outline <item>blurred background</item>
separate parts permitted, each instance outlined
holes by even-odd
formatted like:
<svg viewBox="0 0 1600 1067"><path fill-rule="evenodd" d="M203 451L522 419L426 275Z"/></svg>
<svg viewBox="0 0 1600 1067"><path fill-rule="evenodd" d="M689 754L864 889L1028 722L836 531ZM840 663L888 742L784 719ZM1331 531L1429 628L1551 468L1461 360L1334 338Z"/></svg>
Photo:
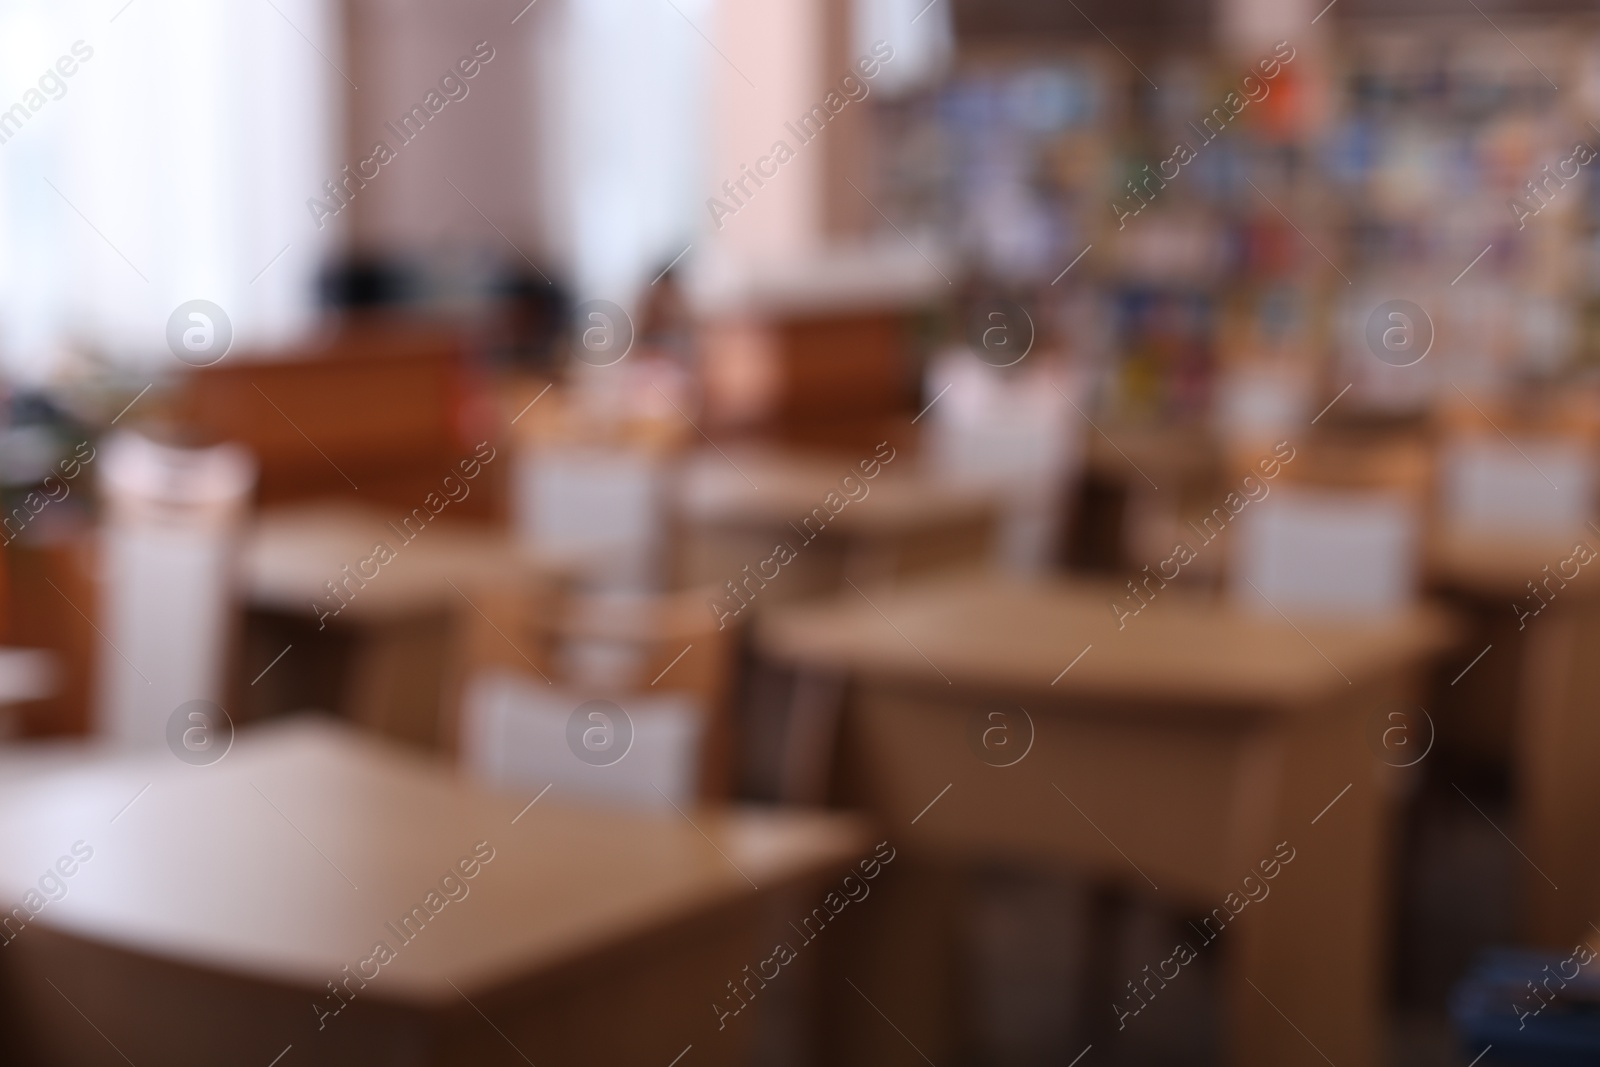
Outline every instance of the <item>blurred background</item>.
<svg viewBox="0 0 1600 1067"><path fill-rule="evenodd" d="M1585 566L1600 552L1600 16L1565 0L1078 0L242 0L0 0L0 904L0 1060L11 1063L619 1062L1042 1064L1588 1064L1600 1060L1600 864L1600 581ZM481 837L499 848L477 891L330 1022L341 970ZM837 934L795 925L820 906Z"/></svg>

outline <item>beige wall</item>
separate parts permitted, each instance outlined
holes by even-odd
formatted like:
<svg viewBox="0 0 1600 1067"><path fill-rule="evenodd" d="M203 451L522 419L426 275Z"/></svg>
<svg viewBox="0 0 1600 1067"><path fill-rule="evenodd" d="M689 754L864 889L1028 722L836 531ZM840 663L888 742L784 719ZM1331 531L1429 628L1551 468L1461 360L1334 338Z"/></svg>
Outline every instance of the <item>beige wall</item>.
<svg viewBox="0 0 1600 1067"><path fill-rule="evenodd" d="M853 103L816 139L801 147L786 126L818 104L856 58L850 53L848 0L764 0L760 3L724 0L714 35L728 59L713 60L712 122L713 190L724 180L738 178L741 164L753 165L779 138L797 148L797 156L711 238L721 253L739 261L774 262L812 255L825 243L860 232L872 210L846 182L847 176L871 196L864 183L865 109Z"/></svg>
<svg viewBox="0 0 1600 1067"><path fill-rule="evenodd" d="M539 35L544 32L544 4L536 4L513 25L520 6L500 0L346 0L346 70L359 89L347 89L348 110L346 160L352 164L369 156L375 140L398 141L384 123L394 122L424 95L457 60L470 54L476 42L488 41L495 56L470 83L467 97L450 103L357 194L351 209L353 246L364 251L489 244L515 256L484 216L546 270L546 242L540 220L540 185L535 153L538 136L534 66ZM447 183L453 182L472 204Z"/></svg>

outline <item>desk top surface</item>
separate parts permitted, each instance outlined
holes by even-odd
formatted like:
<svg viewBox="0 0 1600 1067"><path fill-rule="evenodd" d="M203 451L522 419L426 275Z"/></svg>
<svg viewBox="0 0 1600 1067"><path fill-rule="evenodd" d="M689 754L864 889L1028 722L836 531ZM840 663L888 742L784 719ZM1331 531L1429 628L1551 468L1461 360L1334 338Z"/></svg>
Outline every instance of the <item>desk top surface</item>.
<svg viewBox="0 0 1600 1067"><path fill-rule="evenodd" d="M658 814L566 807L555 789L529 807L530 797L488 793L455 776L449 767L330 723L303 719L243 732L220 763L189 767L164 750L140 755L74 748L24 755L14 748L0 754L0 901L17 902L78 841L93 854L66 879L67 894L44 905L33 922L121 948L194 966L319 990L386 942L395 952L362 995L423 1005L458 998L450 982L469 994L552 972L753 895L867 856L870 845L860 822L847 817L729 810ZM432 908L444 901L414 941L403 942L392 928L415 906ZM461 899L447 898L440 879L476 849L493 857L447 888Z"/></svg>
<svg viewBox="0 0 1600 1067"><path fill-rule="evenodd" d="M1126 591L1112 585L1044 578L1026 580L994 573L966 573L885 589L854 589L826 603L783 607L761 621L757 640L776 659L877 678L1101 699L1279 707L1296 707L1414 664L1445 647L1455 630L1444 612L1422 605L1401 616L1355 622L1302 618L1289 622L1264 605L1260 611L1168 588L1122 628L1108 605Z"/></svg>
<svg viewBox="0 0 1600 1067"><path fill-rule="evenodd" d="M679 490L679 506L686 519L696 524L772 528L780 532L796 527L818 507L830 514L829 528L861 535L893 535L927 529L932 524L980 520L994 513L996 496L977 487L950 485L916 469L914 459L903 451L885 465L870 453L834 460L768 449L749 448L696 454L686 462ZM858 464L870 460L876 477L864 478Z"/></svg>
<svg viewBox="0 0 1600 1067"><path fill-rule="evenodd" d="M1559 597L1570 601L1600 597L1600 565L1585 564L1574 549L1581 543L1593 551L1600 546L1600 537L1588 526L1578 528L1568 536L1546 532L1533 536L1438 535L1428 544L1427 565L1431 578L1440 584L1479 596L1537 605L1530 592L1529 583L1539 586L1542 595L1554 590ZM1552 583L1547 589L1540 584L1549 578Z"/></svg>
<svg viewBox="0 0 1600 1067"><path fill-rule="evenodd" d="M373 576L357 589L341 617L381 619L462 603L451 582L469 594L476 585L504 583L513 575L559 575L582 561L533 553L503 533L466 524L429 526L402 534L395 526L403 517L337 502L323 502L269 509L261 514L246 534L240 565L245 595L251 604L312 616L316 602L335 609L339 603L324 583L346 581L343 568ZM381 542L394 552L388 563L374 560L375 546Z"/></svg>

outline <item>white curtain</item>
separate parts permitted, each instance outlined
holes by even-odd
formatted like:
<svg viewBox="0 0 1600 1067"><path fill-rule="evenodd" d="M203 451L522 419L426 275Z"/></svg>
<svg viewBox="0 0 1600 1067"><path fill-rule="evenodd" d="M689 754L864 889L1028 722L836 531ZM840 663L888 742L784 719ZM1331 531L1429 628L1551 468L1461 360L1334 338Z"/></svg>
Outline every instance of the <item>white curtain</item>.
<svg viewBox="0 0 1600 1067"><path fill-rule="evenodd" d="M335 0L112 0L67 4L50 0L5 0L0 5L0 112L31 99L29 92L79 42L93 53L0 147L0 368L19 378L40 380L60 371L69 353L95 353L127 368L152 372L176 364L165 343L166 319L184 301L204 298L221 306L233 322L235 348L281 345L306 329L313 306L312 278L337 230L317 230L304 204L335 174L345 85Z"/></svg>
<svg viewBox="0 0 1600 1067"><path fill-rule="evenodd" d="M567 0L550 20L557 46L540 84L551 142L545 154L557 170L550 175L552 232L567 246L580 299L604 298L628 307L665 264L684 250L700 227L707 177L706 69L722 61L701 33L716 39L715 0Z"/></svg>

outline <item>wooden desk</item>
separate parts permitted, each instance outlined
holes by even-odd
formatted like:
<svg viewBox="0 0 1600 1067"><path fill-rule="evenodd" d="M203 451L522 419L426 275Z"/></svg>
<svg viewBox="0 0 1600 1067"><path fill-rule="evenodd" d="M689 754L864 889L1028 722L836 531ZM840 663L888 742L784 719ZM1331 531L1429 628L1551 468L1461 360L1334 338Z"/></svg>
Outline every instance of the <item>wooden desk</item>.
<svg viewBox="0 0 1600 1067"><path fill-rule="evenodd" d="M256 500L267 506L335 494L406 511L415 506L490 432L488 400L470 368L462 335L422 323L394 320L342 326L288 356L236 352L218 364L184 374L171 400L171 417L205 439L238 441L249 447L259 466ZM504 515L506 465L490 464L470 495L451 510L482 520Z"/></svg>
<svg viewBox="0 0 1600 1067"><path fill-rule="evenodd" d="M753 1027L731 1024L719 1034L710 1007L730 982L767 955L761 912L778 893L866 856L871 846L858 821L840 816L695 811L692 818L566 809L554 792L526 809L529 798L481 793L436 764L334 725L300 721L241 736L226 757L210 767L187 767L165 752L144 756L55 752L17 776L8 767L0 794L0 899L15 900L79 840L94 851L67 881L67 896L50 904L0 952L8 1046L31 1045L34 1063L203 1065L270 1062L292 1043L288 1064L490 1064L669 1063L692 1042L694 1063L739 1063ZM408 944L389 929L481 841L494 855ZM399 948L338 1015L319 1020L312 1003L333 1004L325 984L372 955L379 939Z"/></svg>
<svg viewBox="0 0 1600 1067"><path fill-rule="evenodd" d="M311 605L320 601L337 608L339 604L323 583L343 581L342 568L372 557L375 542L382 541L393 548L397 559L378 568L378 575L349 596L348 607L337 615L339 620L377 620L433 611L459 598L450 585L452 581L463 588L552 573L570 562L532 554L495 527L476 525L430 525L408 543L395 531L386 512L330 501L263 510L247 536L242 563L246 597L253 604L316 617Z"/></svg>
<svg viewBox="0 0 1600 1067"><path fill-rule="evenodd" d="M1170 548L1166 530L1182 523L1183 518L1206 511L1222 495L1217 486L1226 466L1222 442L1204 427L1191 426L1110 425L1096 417L1104 433L1091 431L1087 437L1083 483L1067 536L1067 561L1077 569L1118 573L1139 568L1128 563L1143 553L1147 537L1141 524L1152 522L1161 528L1161 548ZM1151 481L1163 488L1158 494L1151 486Z"/></svg>
<svg viewBox="0 0 1600 1067"><path fill-rule="evenodd" d="M870 449L853 456L842 452L837 460L772 450L736 449L723 456L713 452L697 454L684 463L674 510L681 543L677 568L680 584L724 586L727 581L743 582L746 564L753 574L781 541L796 550L796 558L752 598L758 608L844 588L845 576L859 583L984 561L992 545L997 502L986 494L948 487L911 470L914 459L903 449L870 480L862 478L857 463L874 458ZM805 542L803 521L832 494L845 498L839 482L847 475L868 488L866 496L846 504L813 541Z"/></svg>
<svg viewBox="0 0 1600 1067"><path fill-rule="evenodd" d="M733 312L714 312L704 317L698 339L703 352L707 420L713 431L727 427L757 433L767 440L804 445L869 449L886 433L901 433L916 409L908 371L911 315L924 294L860 299L858 292L851 308L836 299L808 307L767 305Z"/></svg>
<svg viewBox="0 0 1600 1067"><path fill-rule="evenodd" d="M454 744L446 691L454 653L451 620L475 611L470 601L484 588L515 590L559 580L571 561L533 556L496 529L465 524L433 523L406 543L389 523L386 513L332 500L265 510L247 534L241 562L244 601L251 612L236 692L246 719L315 705L338 711L355 721L426 746ZM393 548L396 558L379 566L371 580L346 586L347 605L323 620L314 604L339 609L340 603L324 584L347 582L343 569L370 559L379 540ZM249 684L291 643L287 672L276 666Z"/></svg>
<svg viewBox="0 0 1600 1067"><path fill-rule="evenodd" d="M1216 909L1285 840L1297 852L1264 899L1218 938L1224 963L1225 1038L1231 1063L1263 1067L1326 1062L1283 1018L1284 1014L1338 1065L1378 1063L1388 768L1378 765L1364 735L1375 706L1409 696L1425 659L1444 646L1451 628L1440 613L1420 608L1404 619L1348 627L1300 621L1301 634L1282 621L1187 598L1171 588L1120 633L1108 605L1115 588L965 574L892 591L871 589L822 605L789 607L760 621L756 640L768 657L809 670L847 674L855 682L845 724L846 790L906 841L905 854L941 862L994 858L1066 863L1190 914ZM968 743L975 722L991 708L1031 715L1033 748L1011 767L989 766ZM885 1010L938 1063L946 1022L918 1009L939 995L908 980ZM900 1063L892 1043L872 1051Z"/></svg>
<svg viewBox="0 0 1600 1067"><path fill-rule="evenodd" d="M1520 620L1512 605L1538 606L1526 583L1540 583L1571 555L1577 541L1600 547L1592 531L1582 529L1571 538L1518 541L1441 537L1430 546L1429 567L1433 584L1468 597L1481 620L1482 642L1494 646L1460 681L1467 712L1483 709L1474 719L1497 756L1510 757L1517 828L1511 832L1532 863L1511 858L1521 871L1523 936L1551 949L1567 947L1590 926L1593 901L1600 898L1600 859L1594 847L1595 829L1600 823L1600 717L1596 712L1600 688L1600 559L1580 567L1576 578L1539 590L1550 602L1536 615ZM1465 659L1478 655L1481 645L1464 650ZM1487 692L1488 700L1470 700L1478 692Z"/></svg>

